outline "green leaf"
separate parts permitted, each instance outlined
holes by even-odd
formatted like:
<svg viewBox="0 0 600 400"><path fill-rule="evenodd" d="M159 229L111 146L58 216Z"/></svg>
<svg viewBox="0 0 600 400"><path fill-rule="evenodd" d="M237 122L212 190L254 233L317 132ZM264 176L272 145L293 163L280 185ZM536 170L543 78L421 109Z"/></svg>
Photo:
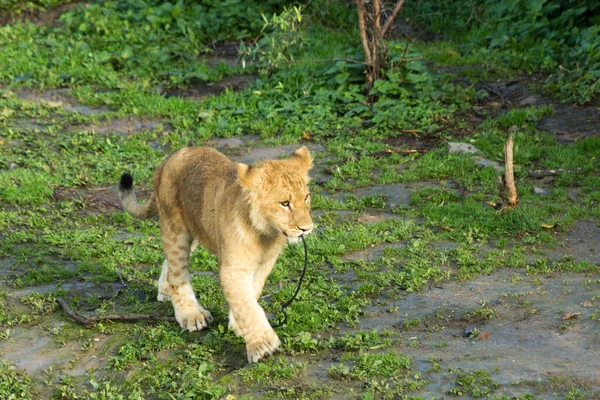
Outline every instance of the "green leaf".
<svg viewBox="0 0 600 400"><path fill-rule="evenodd" d="M349 73L347 72L346 72L336 75L335 80L336 83L340 85L344 83L348 79L349 75Z"/></svg>
<svg viewBox="0 0 600 400"><path fill-rule="evenodd" d="M413 61L405 64L405 68L414 71L424 71L426 68L421 61Z"/></svg>
<svg viewBox="0 0 600 400"><path fill-rule="evenodd" d="M131 46L126 46L121 53L121 58L126 59L130 58L133 54L133 50Z"/></svg>
<svg viewBox="0 0 600 400"><path fill-rule="evenodd" d="M182 7L182 3L180 0L172 9L171 11L171 15L173 19L177 19L179 16L181 12Z"/></svg>

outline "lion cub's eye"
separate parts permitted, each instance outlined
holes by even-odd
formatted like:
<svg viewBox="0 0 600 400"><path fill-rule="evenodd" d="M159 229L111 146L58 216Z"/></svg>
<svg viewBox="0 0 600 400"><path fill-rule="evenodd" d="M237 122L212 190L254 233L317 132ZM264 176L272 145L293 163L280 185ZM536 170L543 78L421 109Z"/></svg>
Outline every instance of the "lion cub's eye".
<svg viewBox="0 0 600 400"><path fill-rule="evenodd" d="M290 202L288 201L284 201L280 203L283 207L291 208L290 207Z"/></svg>

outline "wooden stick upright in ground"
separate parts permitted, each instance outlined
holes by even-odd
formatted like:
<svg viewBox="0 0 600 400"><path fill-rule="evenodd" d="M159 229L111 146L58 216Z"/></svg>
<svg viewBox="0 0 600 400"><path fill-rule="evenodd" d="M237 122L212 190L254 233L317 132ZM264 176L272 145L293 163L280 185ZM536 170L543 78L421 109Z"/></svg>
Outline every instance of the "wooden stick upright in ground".
<svg viewBox="0 0 600 400"><path fill-rule="evenodd" d="M503 211L507 209L512 209L516 207L519 200L514 178L514 172L513 153L514 141L512 136L510 136L504 146L505 160L505 174L498 176L499 194L503 202L503 205L500 211Z"/></svg>

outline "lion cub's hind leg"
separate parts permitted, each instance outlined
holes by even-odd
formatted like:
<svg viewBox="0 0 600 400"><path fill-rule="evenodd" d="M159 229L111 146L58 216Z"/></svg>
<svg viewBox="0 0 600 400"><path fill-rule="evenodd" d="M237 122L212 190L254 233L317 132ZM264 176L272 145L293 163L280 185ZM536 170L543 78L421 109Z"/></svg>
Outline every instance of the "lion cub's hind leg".
<svg viewBox="0 0 600 400"><path fill-rule="evenodd" d="M161 232L166 258L159 282L159 291L166 288L174 308L176 319L182 328L192 331L197 331L206 327L213 319L211 313L203 308L198 302L192 288L189 270L189 261L193 237L183 226L172 223L161 223ZM167 283L165 286L165 274Z"/></svg>
<svg viewBox="0 0 600 400"><path fill-rule="evenodd" d="M167 278L168 274L168 263L167 259L165 259L162 266L161 273L158 283L158 291L157 300L161 302L167 301L171 299L169 286Z"/></svg>
<svg viewBox="0 0 600 400"><path fill-rule="evenodd" d="M168 273L168 262L166 258L162 266L161 273L158 283L158 291L157 300L161 302L165 302L166 301L171 300L170 293L169 284L167 279ZM194 240L191 246L191 254L195 251L199 244L198 244L197 240Z"/></svg>

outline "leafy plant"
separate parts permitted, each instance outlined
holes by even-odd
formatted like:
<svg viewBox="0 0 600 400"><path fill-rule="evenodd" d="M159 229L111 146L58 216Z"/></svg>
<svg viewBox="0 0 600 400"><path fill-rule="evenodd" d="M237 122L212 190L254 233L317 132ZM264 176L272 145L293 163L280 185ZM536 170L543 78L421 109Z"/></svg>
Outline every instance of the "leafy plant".
<svg viewBox="0 0 600 400"><path fill-rule="evenodd" d="M32 381L27 375L16 371L16 367L8 365L1 361L0 364L0 398L8 400L33 399L33 395L31 391Z"/></svg>
<svg viewBox="0 0 600 400"><path fill-rule="evenodd" d="M600 4L592 0L580 0L569 2L557 0L474 0L470 1L421 1L405 9L405 13L427 28L459 42L462 50L468 53L481 53L490 58L507 62L512 68L530 73L540 68L548 74L545 84L548 90L559 92L564 100L572 100L584 103L600 93L600 20L598 16Z"/></svg>
<svg viewBox="0 0 600 400"><path fill-rule="evenodd" d="M239 52L241 56L243 68L248 61L256 62L260 65L269 68L276 67L282 62L294 61L294 54L303 47L304 39L301 29L300 30L303 17L302 12L303 8L295 5L291 7L285 7L280 14L275 13L269 18L264 14L261 15L264 22L261 32L264 35L253 45L246 45L241 41Z"/></svg>

